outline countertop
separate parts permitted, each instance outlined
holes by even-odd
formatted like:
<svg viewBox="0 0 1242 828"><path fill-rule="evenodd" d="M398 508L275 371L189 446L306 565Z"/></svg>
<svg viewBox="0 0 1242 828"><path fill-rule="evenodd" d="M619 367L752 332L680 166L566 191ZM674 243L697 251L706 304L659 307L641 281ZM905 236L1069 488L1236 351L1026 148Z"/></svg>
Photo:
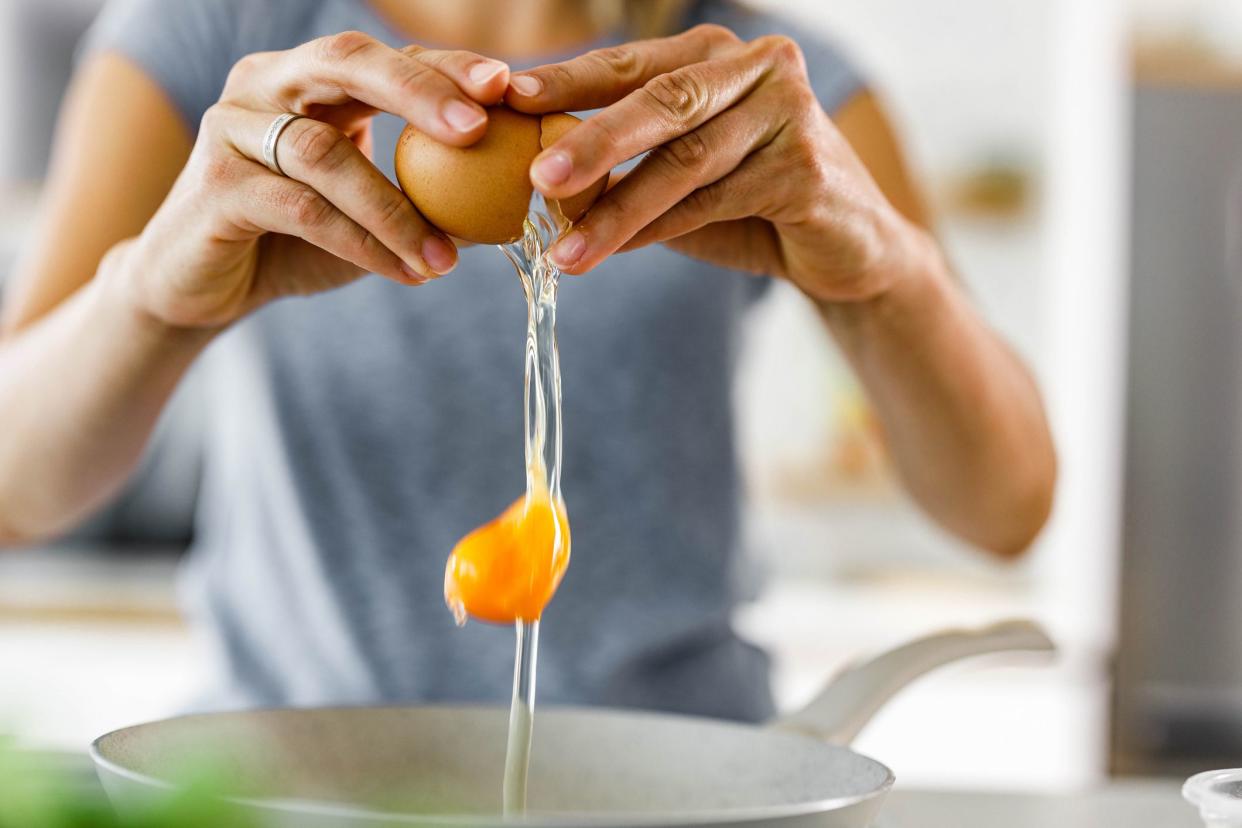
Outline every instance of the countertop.
<svg viewBox="0 0 1242 828"><path fill-rule="evenodd" d="M79 543L18 550L4 550L0 558L0 621L10 623L134 622L178 627L182 624L175 597L175 581L179 550L162 547L135 549Z"/></svg>
<svg viewBox="0 0 1242 828"><path fill-rule="evenodd" d="M1126 779L1076 794L1045 794L897 789L890 796L876 828L1203 828L1194 810L1180 797L1181 780ZM85 796L102 794L89 761L83 753L30 753L40 767L54 770Z"/></svg>
<svg viewBox="0 0 1242 828"><path fill-rule="evenodd" d="M895 790L885 807L878 828L1203 828L1195 810L1180 797L1181 782L1173 780L1123 780L1079 794L1049 795L954 791Z"/></svg>

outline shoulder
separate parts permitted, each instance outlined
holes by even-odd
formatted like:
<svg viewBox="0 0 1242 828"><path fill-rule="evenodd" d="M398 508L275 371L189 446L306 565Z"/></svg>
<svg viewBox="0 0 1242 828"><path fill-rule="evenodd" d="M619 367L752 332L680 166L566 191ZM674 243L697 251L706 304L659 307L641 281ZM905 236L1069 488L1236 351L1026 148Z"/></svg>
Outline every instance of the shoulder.
<svg viewBox="0 0 1242 828"><path fill-rule="evenodd" d="M804 54L811 83L826 111L833 113L852 96L866 87L866 83L843 49L831 39L777 15L752 9L739 3L726 0L699 0L692 9L688 23L714 23L725 26L747 41L766 35L779 34L792 38L798 43Z"/></svg>
<svg viewBox="0 0 1242 828"><path fill-rule="evenodd" d="M327 0L109 0L79 47L79 61L101 51L117 52L131 61L162 87L193 130L204 112L218 97L231 66L244 55L258 51L289 48L306 39L302 33L315 29L315 21L336 4Z"/></svg>

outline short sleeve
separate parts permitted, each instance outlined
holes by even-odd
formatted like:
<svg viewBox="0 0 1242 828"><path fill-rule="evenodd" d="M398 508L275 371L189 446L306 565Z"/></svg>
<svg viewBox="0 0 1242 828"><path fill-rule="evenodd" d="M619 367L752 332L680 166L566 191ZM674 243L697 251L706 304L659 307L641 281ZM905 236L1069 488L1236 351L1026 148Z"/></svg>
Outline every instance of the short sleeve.
<svg viewBox="0 0 1242 828"><path fill-rule="evenodd" d="M166 92L192 132L196 132L203 114L219 97L231 66L240 58L237 8L228 0L110 0L80 43L77 56L79 62L91 55L102 52L116 52L134 62Z"/></svg>

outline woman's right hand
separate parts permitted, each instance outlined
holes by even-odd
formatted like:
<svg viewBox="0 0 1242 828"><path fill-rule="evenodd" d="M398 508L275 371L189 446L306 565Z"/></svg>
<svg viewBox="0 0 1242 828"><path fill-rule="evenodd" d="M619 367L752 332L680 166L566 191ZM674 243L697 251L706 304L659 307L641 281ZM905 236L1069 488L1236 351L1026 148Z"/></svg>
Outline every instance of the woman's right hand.
<svg viewBox="0 0 1242 828"><path fill-rule="evenodd" d="M114 254L123 264L128 293L141 309L171 326L207 328L224 326L276 297L324 292L372 271L405 285L419 285L454 267L457 250L369 160L371 119L379 110L393 113L447 144L462 146L478 141L487 129L484 106L500 101L508 85L508 66L464 51L396 50L358 31L317 39L289 51L252 54L235 64L219 101L205 113L192 154L170 193L139 237L126 243ZM285 176L272 173L262 162L262 141L274 118L287 111L305 115L287 125L278 142L278 159Z"/></svg>

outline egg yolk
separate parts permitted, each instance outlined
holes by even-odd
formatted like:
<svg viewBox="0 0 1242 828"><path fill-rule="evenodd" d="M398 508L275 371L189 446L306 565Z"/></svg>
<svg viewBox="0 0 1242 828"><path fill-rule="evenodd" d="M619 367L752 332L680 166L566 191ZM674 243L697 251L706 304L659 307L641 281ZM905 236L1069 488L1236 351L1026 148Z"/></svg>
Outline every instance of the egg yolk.
<svg viewBox="0 0 1242 828"><path fill-rule="evenodd" d="M538 620L559 585L570 558L570 531L564 504L559 498L554 507L549 491L544 487L518 499L494 520L474 530L457 543L448 559L445 576L445 600L460 625L468 615L482 621L500 624Z"/></svg>

